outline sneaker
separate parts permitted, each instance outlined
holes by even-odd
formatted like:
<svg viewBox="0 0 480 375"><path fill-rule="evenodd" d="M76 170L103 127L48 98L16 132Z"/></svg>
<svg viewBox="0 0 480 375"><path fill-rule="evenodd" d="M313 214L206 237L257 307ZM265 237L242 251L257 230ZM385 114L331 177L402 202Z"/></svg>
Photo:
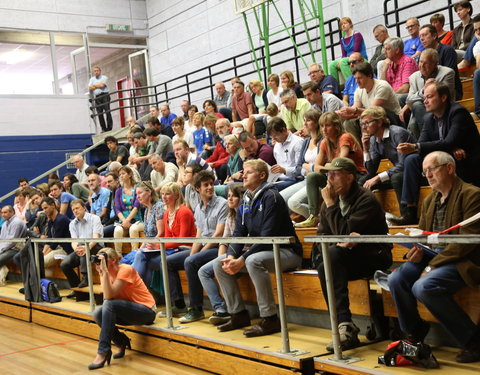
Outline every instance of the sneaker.
<svg viewBox="0 0 480 375"><path fill-rule="evenodd" d="M358 338L359 328L352 322L341 322L338 327L339 331L340 341L342 351L352 349L359 346L360 342ZM326 350L330 352L334 352L333 342L331 342L327 345Z"/></svg>
<svg viewBox="0 0 480 375"><path fill-rule="evenodd" d="M181 316L187 313L188 311L186 307L182 308L179 308L175 306L173 306L172 309L172 316L176 317ZM158 318L163 318L167 317L167 315L166 311L160 311L157 315Z"/></svg>
<svg viewBox="0 0 480 375"><path fill-rule="evenodd" d="M295 224L295 227L300 228L314 227L318 226L319 220L318 216L317 215L313 215L311 214L306 220Z"/></svg>
<svg viewBox="0 0 480 375"><path fill-rule="evenodd" d="M383 289L387 291L391 291L389 290L388 279L388 274L380 270L377 270L374 274L374 281Z"/></svg>
<svg viewBox="0 0 480 375"><path fill-rule="evenodd" d="M461 350L456 356L456 361L460 363L469 363L476 362L480 361L480 346L475 347L467 348Z"/></svg>
<svg viewBox="0 0 480 375"><path fill-rule="evenodd" d="M180 318L179 317L179 322L182 323L188 323L204 319L205 317L203 310L199 310L194 308L190 308L186 314Z"/></svg>
<svg viewBox="0 0 480 375"><path fill-rule="evenodd" d="M230 314L226 312L214 312L210 317L208 320L210 323L216 326L228 322L231 318Z"/></svg>

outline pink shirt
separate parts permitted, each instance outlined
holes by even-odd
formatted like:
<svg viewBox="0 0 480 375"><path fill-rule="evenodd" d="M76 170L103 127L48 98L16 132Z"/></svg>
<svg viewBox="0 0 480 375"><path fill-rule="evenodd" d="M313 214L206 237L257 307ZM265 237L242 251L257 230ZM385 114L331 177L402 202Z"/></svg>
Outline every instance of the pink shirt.
<svg viewBox="0 0 480 375"><path fill-rule="evenodd" d="M386 73L386 80L392 87L394 91L395 91L405 83L409 83L409 79L410 75L417 71L418 71L418 67L414 59L406 55L402 55L398 62L389 64Z"/></svg>

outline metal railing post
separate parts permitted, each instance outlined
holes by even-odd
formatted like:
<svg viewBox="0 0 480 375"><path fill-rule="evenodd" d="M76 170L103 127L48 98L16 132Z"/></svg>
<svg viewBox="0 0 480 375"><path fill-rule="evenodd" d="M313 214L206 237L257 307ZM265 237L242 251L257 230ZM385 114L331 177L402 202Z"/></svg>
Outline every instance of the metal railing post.
<svg viewBox="0 0 480 375"><path fill-rule="evenodd" d="M334 292L333 283L330 255L328 251L328 243L322 243L322 253L325 276L327 289L328 303L328 307L330 314L330 318L334 351L334 360L343 360L340 340L338 326L337 312L335 304L336 301Z"/></svg>
<svg viewBox="0 0 480 375"><path fill-rule="evenodd" d="M172 306L171 301L170 288L168 276L167 261L166 254L165 243L160 243L161 267L162 271L162 275L164 287L165 299L167 322L167 328L174 329L172 314Z"/></svg>
<svg viewBox="0 0 480 375"><path fill-rule="evenodd" d="M85 257L87 272L89 294L90 312L93 312L95 308L94 292L93 287L92 269L90 259L90 250L87 242L84 242L85 250Z"/></svg>
<svg viewBox="0 0 480 375"><path fill-rule="evenodd" d="M282 348L282 353L290 353L290 347L288 329L285 306L282 275L281 261L279 251L280 253L280 249L278 244L273 244L274 259L275 269L275 273L277 286L277 290L279 310L279 316L281 324Z"/></svg>

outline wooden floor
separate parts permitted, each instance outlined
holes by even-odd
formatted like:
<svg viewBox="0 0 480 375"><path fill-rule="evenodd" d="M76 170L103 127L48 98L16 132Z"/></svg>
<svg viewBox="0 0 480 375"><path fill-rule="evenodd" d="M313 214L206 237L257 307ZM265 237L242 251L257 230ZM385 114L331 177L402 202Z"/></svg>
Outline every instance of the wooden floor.
<svg viewBox="0 0 480 375"><path fill-rule="evenodd" d="M0 315L0 359L1 373L5 375L14 374L28 375L29 374L69 375L91 373L86 367L94 358L98 342L93 340L51 329L32 323L25 322ZM173 374L177 375L198 374L210 374L204 371L149 355L134 351L127 351L127 355L122 359L112 360L111 365L95 371L95 374L158 374Z"/></svg>
<svg viewBox="0 0 480 375"><path fill-rule="evenodd" d="M364 346L345 353L350 356L361 357L362 361L346 365L333 362L324 348L331 338L330 330L293 324L289 324L290 348L305 351L303 355L295 356L280 353L282 341L280 333L263 337L247 338L242 334L242 330L221 333L205 320L181 326L175 318L174 324L185 329L166 329L166 319L157 318L153 325L126 327L126 333L132 340L133 351L129 351L124 359L112 361L111 365L94 373L99 374L205 374L205 370L222 374L308 374L328 372L338 374L415 374L427 371L418 367L392 368L377 364L377 357L383 353L389 342L369 343L364 336L359 337ZM12 319L0 315L0 363L3 374L78 374L89 373L86 367L93 359L97 348L98 327L93 322L87 302L77 302L64 298L62 302L53 304L24 302L23 295L18 293L19 283L10 283L0 289L0 314L18 318ZM434 352L442 367L433 371L437 374L471 375L480 373L480 363L463 365L453 361L459 349L434 347ZM69 292L65 290L60 293L65 296ZM31 322L22 322L20 318Z"/></svg>

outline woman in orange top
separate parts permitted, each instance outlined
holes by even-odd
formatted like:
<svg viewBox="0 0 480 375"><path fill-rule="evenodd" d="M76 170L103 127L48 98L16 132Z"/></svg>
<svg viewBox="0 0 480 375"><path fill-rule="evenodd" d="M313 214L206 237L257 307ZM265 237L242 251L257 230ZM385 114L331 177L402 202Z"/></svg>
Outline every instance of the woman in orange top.
<svg viewBox="0 0 480 375"><path fill-rule="evenodd" d="M104 299L103 305L98 307L93 314L95 321L101 328L97 355L93 362L87 367L91 370L102 368L106 361L109 365L112 356L111 345L111 340L118 348L117 354L112 355L115 359L124 357L127 346L131 350L130 339L118 330L115 324L128 325L137 325L152 324L155 319L155 302L153 297L138 274L132 266L119 263L119 258L116 251L111 248L105 248L99 251L98 256L100 263L95 265L98 273L99 272Z"/></svg>
<svg viewBox="0 0 480 375"><path fill-rule="evenodd" d="M183 204L184 200L180 186L176 183L172 182L164 185L161 190L162 199L165 206L165 211L163 219L164 235L165 238L187 237L196 237L196 230L194 218L192 211ZM160 244L148 243L145 250L136 253L133 266L147 285L150 285L152 272L160 269L160 263L161 259L159 250ZM191 243L177 243L173 242L164 244L167 255L186 250L190 251Z"/></svg>

